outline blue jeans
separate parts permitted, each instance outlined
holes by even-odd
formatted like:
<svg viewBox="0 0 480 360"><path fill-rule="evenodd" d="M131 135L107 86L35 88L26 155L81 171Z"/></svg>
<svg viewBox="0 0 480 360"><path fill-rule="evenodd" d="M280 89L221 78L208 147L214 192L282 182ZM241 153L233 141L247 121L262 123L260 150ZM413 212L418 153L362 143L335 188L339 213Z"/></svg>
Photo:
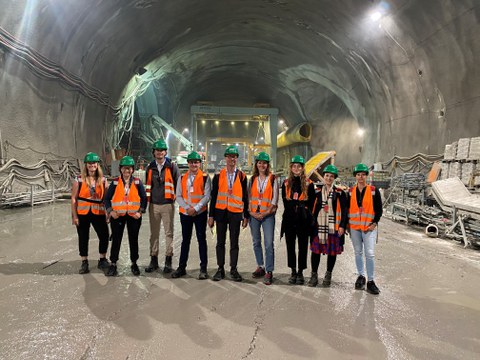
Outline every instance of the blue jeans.
<svg viewBox="0 0 480 360"><path fill-rule="evenodd" d="M374 280L374 253L377 236L377 229L367 232L352 229L350 232L350 235L354 249L355 255L355 260L358 274L365 276L364 264L363 257L365 251L366 267L368 281Z"/></svg>
<svg viewBox="0 0 480 360"><path fill-rule="evenodd" d="M274 242L275 220L275 214L271 214L260 221L252 217L250 219L250 226L253 242L253 248L256 259L257 265L263 267L264 265L263 253L261 241L261 231L260 229L262 226L264 235L265 255L265 270L268 272L274 270Z"/></svg>

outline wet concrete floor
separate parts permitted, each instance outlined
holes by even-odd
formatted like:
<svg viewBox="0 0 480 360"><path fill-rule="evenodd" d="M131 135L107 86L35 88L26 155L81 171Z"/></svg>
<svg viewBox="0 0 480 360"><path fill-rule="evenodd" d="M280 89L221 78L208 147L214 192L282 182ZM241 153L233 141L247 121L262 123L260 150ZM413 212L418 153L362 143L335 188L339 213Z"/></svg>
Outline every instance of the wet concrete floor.
<svg viewBox="0 0 480 360"><path fill-rule="evenodd" d="M122 245L118 278L108 278L96 268L98 240L90 240L90 274L80 276L76 232L71 224L69 202L59 202L53 205L0 211L0 359L475 359L480 352L480 251L462 248L460 243L427 237L421 232L385 219L381 221L376 263L377 282L382 292L378 297L352 288L356 277L352 245L347 238L345 253L338 257L331 289L289 285L284 240L278 242L280 214L277 218L275 283L269 287L250 277L255 265L249 230L242 231L239 270L245 279L241 284L226 280L218 282L196 280L199 264L197 247L193 239L187 278L172 279L160 273L146 274L143 270L148 263L148 216L144 218L140 235L141 277L131 276L126 236ZM215 268L215 242L209 233L209 274L213 275ZM174 265L178 265L180 230L177 217L175 232L175 250ZM324 274L326 262L322 256L319 274Z"/></svg>

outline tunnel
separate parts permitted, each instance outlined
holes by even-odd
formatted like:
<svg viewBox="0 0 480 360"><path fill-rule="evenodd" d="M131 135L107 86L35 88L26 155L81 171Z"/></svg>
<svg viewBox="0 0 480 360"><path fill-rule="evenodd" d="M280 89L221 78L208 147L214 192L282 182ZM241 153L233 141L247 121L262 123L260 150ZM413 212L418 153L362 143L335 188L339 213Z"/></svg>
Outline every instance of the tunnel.
<svg viewBox="0 0 480 360"><path fill-rule="evenodd" d="M8 1L1 1L0 30L0 81L2 92L0 123L2 164L13 158L26 165L42 160L81 159L87 151L95 151L107 157L113 150L135 144L146 149L148 144L137 137L142 132L154 138L148 123L141 122L143 109L154 112L178 130L191 127L191 105L207 102L216 106L252 107L259 102L279 110L279 117L288 128L306 122L312 127L311 141L306 145L292 144L290 152L309 156L321 150L336 150L338 164L348 166L360 161L370 164L417 153L440 154L446 145L460 138L480 134L478 72L477 60L480 47L478 37L479 4L475 1L320 1L290 1L286 0L173 2L149 0L83 2L38 0Z"/></svg>

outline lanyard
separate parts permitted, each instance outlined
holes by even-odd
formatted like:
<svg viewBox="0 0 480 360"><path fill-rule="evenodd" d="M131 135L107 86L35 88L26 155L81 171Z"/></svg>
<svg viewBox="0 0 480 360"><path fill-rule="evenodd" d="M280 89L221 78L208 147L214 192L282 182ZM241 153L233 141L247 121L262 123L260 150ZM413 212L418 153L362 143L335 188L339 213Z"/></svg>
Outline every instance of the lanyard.
<svg viewBox="0 0 480 360"><path fill-rule="evenodd" d="M266 183L268 179L268 177L266 177L263 181L263 183L260 179L260 177L258 177L258 189L260 194L263 194L264 191L266 186Z"/></svg>
<svg viewBox="0 0 480 360"><path fill-rule="evenodd" d="M228 184L228 189L231 190L232 190L234 181L235 180L236 170L235 168L235 171L233 173L229 173L227 170Z"/></svg>

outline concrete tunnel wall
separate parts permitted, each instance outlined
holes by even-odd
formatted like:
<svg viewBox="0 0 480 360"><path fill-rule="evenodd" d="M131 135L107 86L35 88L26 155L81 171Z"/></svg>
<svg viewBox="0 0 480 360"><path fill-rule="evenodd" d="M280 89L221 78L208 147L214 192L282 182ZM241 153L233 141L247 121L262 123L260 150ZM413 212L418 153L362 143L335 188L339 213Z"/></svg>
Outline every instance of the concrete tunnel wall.
<svg viewBox="0 0 480 360"><path fill-rule="evenodd" d="M157 85L169 90L157 92L161 104L171 104L172 121L179 129L190 124L189 107L199 100L214 101L216 105L250 106L255 102L267 102L280 109L280 115L291 125L305 121L311 122L314 128L312 151L336 149L338 165L350 165L360 160L370 163L388 160L394 155L407 156L417 152L435 154L443 152L444 145L463 137L479 136L480 74L476 62L480 54L479 26L480 4L476 1L337 1L208 1L197 3L181 0L173 2L151 1L17 1L0 0L0 26L33 49L108 95L111 104L118 104L127 83L141 66L162 73ZM92 150L102 152L104 121L111 122L112 116L106 107L65 86L62 82L37 76L4 47L0 45L0 129L3 140L19 147L31 147L37 153L7 147L7 155L32 164L48 152L63 156L83 157L84 153ZM368 22L369 10L386 3L386 13L380 22ZM364 139L356 135L356 126L367 129Z"/></svg>

